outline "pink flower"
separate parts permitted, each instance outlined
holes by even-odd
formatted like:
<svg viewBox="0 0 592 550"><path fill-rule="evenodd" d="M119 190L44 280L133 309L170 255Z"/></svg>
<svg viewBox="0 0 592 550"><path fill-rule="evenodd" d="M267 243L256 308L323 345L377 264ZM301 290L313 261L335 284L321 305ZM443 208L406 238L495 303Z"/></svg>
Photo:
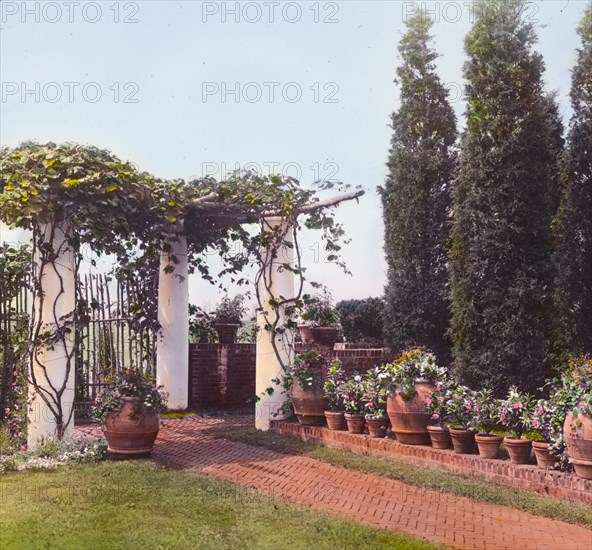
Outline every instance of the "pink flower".
<svg viewBox="0 0 592 550"><path fill-rule="evenodd" d="M22 445L20 449L20 450L24 452L24 451L28 450L27 449L26 445Z"/></svg>
<svg viewBox="0 0 592 550"><path fill-rule="evenodd" d="M14 371L13 372L13 376L17 376L18 374L16 370Z"/></svg>
<svg viewBox="0 0 592 550"><path fill-rule="evenodd" d="M432 402L432 399L428 398L425 399L425 404L429 406Z"/></svg>
<svg viewBox="0 0 592 550"><path fill-rule="evenodd" d="M440 390L441 388L441 382L438 382L435 384L436 390Z"/></svg>
<svg viewBox="0 0 592 550"><path fill-rule="evenodd" d="M437 397L438 402L440 402L440 403L444 401L444 397L440 396Z"/></svg>
<svg viewBox="0 0 592 550"><path fill-rule="evenodd" d="M436 420L439 419L439 415L438 413L434 413L432 416L432 418Z"/></svg>
<svg viewBox="0 0 592 550"><path fill-rule="evenodd" d="M513 407L515 410L521 408L521 404L518 402L513 404Z"/></svg>
<svg viewBox="0 0 592 550"><path fill-rule="evenodd" d="M14 381L12 384L13 387L17 385L17 381Z"/></svg>

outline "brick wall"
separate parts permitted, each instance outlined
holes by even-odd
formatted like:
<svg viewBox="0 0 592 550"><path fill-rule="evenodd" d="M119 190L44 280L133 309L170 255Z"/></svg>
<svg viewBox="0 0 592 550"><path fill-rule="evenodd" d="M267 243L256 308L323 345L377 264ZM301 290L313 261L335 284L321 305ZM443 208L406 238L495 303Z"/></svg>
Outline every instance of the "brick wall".
<svg viewBox="0 0 592 550"><path fill-rule="evenodd" d="M241 406L254 399L255 391L255 344L190 344L189 373L189 404L190 408L225 407L234 407Z"/></svg>
<svg viewBox="0 0 592 550"><path fill-rule="evenodd" d="M256 351L255 344L190 344L189 353L189 407L195 409L214 407L240 407L253 400L255 393L255 373ZM343 362L344 369L349 375L355 371L364 372L376 364L385 362L385 349L339 349L339 343L332 354Z"/></svg>

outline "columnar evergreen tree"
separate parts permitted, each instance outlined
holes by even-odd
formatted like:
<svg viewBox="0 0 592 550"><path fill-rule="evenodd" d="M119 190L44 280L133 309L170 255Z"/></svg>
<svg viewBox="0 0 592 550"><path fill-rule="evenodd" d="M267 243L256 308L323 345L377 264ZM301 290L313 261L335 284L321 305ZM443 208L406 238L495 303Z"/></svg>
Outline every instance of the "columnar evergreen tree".
<svg viewBox="0 0 592 550"><path fill-rule="evenodd" d="M497 393L503 393L512 383L532 392L541 384L545 339L545 312L549 306L552 275L551 264L551 226L557 168L557 134L549 97L544 94L542 78L544 66L541 56L532 50L536 36L532 25L522 20L523 0L480 0L477 5L475 22L465 41L465 49L469 58L464 67L467 101L467 128L464 134L459 176L455 184L453 202L453 228L451 238L451 290L452 312L451 334L454 344L454 360L456 373L465 383L490 387Z"/></svg>
<svg viewBox="0 0 592 550"><path fill-rule="evenodd" d="M385 328L386 344L396 351L412 344L426 346L435 352L443 363L449 358L449 346L446 335L449 318L449 306L447 294L447 253L446 244L449 227L447 211L450 203L450 185L456 165L456 121L454 113L448 102L448 92L436 73L434 60L439 56L431 47L430 29L433 23L424 13L408 20L408 29L398 45L403 64L398 68L396 81L400 86L400 108L392 114L391 123L393 131L388 162L388 172L385 187L381 189L385 230L385 250L388 266L388 281L385 291Z"/></svg>
<svg viewBox="0 0 592 550"><path fill-rule="evenodd" d="M588 6L578 30L583 45L578 51L577 62L572 74L571 101L573 112L563 166L562 177L564 185L560 208L556 220L558 239L556 299L561 327L563 350L569 353L592 353L592 7Z"/></svg>

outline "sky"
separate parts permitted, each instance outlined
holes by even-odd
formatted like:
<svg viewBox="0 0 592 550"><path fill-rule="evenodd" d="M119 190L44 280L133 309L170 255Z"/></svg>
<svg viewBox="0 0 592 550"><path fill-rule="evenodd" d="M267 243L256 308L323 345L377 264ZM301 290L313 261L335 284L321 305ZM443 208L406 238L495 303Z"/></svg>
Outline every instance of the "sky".
<svg viewBox="0 0 592 550"><path fill-rule="evenodd" d="M326 284L336 300L381 295L386 280L381 205L376 189L384 183L390 136L389 114L398 107L398 90L393 81L399 59L396 50L407 19L423 5L435 20L433 30L439 75L450 91L450 98L462 128L465 105L462 94L463 41L474 17L471 1L410 2L406 1L278 2L121 1L0 2L0 144L12 147L25 140L83 143L105 148L162 178L189 178L210 175L219 178L235 168L250 168L264 173L277 172L298 177L306 187L317 179L335 179L367 190L359 203L342 204L336 213L352 240L342 255L353 275L346 275L320 255L318 234L306 231L302 238L303 258L310 279ZM579 38L575 31L586 5L584 0L535 0L526 4L522 17L538 26L538 49L546 61L546 89L557 91L564 122L569 122L570 68L574 65ZM195 277L190 280L190 301L208 307L218 300L217 290ZM2 240L10 242L20 237L2 225Z"/></svg>

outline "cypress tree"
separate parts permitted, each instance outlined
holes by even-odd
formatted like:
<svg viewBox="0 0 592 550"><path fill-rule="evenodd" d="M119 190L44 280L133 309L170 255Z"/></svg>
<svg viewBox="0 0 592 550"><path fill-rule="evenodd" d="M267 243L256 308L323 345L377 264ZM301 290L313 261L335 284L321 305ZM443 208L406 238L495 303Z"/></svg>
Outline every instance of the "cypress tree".
<svg viewBox="0 0 592 550"><path fill-rule="evenodd" d="M388 280L385 292L385 341L395 352L410 345L423 345L434 351L442 363L447 363L450 347L446 335L449 318L447 255L446 243L449 230L448 211L450 203L450 185L456 165L456 119L448 100L448 92L436 74L435 63L438 55L431 46L430 28L433 22L423 13L408 20L408 28L398 46L402 63L398 69L396 82L400 87L400 108L391 115L392 138L387 165L388 171L385 186L381 190L385 235L385 251L388 267Z"/></svg>
<svg viewBox="0 0 592 550"><path fill-rule="evenodd" d="M557 130L554 124L550 99L543 91L544 60L532 48L536 38L533 26L522 20L523 0L480 0L476 6L476 20L465 41L465 50L469 58L464 67L467 101L467 127L463 136L460 169L453 196L453 226L451 238L451 291L452 311L451 334L454 345L454 366L458 377L468 385L489 387L500 395L513 383L525 390L534 391L541 385L546 334L545 320L551 297L552 268L551 223L557 172Z"/></svg>
<svg viewBox="0 0 592 550"><path fill-rule="evenodd" d="M560 207L556 219L556 228L558 232L557 276L556 283L556 302L561 324L561 343L563 351L573 354L592 353L592 6L588 5L578 30L583 46L577 51L577 61L572 73L572 83L570 96L573 112L562 169L563 191Z"/></svg>

